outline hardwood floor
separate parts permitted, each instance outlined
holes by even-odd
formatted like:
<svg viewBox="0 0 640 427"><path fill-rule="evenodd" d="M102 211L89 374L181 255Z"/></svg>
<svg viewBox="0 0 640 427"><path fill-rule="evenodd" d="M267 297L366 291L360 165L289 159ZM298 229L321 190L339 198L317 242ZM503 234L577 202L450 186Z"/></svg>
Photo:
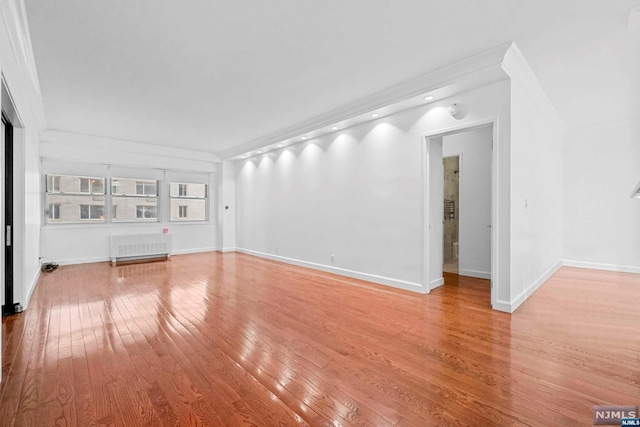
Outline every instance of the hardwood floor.
<svg viewBox="0 0 640 427"><path fill-rule="evenodd" d="M537 426L592 425L593 404L640 404L640 279L636 275L563 268L513 315L490 310L489 282L447 274L445 285L428 295L420 295L238 254L207 253L172 257L169 262L112 267L107 263L63 267L41 278L27 312L3 320L3 378L0 400L0 424L11 426L141 426L174 425L194 426L277 425L412 425Z"/></svg>

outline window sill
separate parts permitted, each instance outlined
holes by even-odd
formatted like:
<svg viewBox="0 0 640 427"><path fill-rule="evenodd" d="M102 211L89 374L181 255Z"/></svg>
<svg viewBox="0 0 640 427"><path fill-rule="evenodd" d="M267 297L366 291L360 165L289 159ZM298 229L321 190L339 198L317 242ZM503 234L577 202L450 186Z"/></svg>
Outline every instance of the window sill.
<svg viewBox="0 0 640 427"><path fill-rule="evenodd" d="M53 223L45 224L41 225L41 230L51 230L74 229L99 229L104 228L108 229L129 228L152 228L154 227L159 228L172 226L193 225L212 225L211 221L179 221L174 222L127 222L105 223L81 223L75 224Z"/></svg>

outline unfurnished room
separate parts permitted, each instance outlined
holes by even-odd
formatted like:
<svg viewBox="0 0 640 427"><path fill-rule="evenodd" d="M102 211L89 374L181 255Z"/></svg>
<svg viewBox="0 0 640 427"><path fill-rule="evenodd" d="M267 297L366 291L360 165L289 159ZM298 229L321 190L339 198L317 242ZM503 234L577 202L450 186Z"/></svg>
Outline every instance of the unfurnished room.
<svg viewBox="0 0 640 427"><path fill-rule="evenodd" d="M2 309L0 384L0 426L535 426L640 425L640 0L499 0L446 2L407 0L142 1L0 0L1 133L0 170L0 273Z"/></svg>

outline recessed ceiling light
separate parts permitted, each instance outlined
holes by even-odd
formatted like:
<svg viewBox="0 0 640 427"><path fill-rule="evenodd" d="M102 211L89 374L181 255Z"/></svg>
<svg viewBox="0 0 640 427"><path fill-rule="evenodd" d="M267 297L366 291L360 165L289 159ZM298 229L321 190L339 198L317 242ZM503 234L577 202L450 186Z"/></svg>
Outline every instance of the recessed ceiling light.
<svg viewBox="0 0 640 427"><path fill-rule="evenodd" d="M248 157L245 155L240 157L243 159L246 159Z"/></svg>
<svg viewBox="0 0 640 427"><path fill-rule="evenodd" d="M330 129L334 130L338 130L340 128L338 126L334 126Z"/></svg>
<svg viewBox="0 0 640 427"><path fill-rule="evenodd" d="M433 95L428 95L424 97L424 100L427 101L431 101L435 98L434 97Z"/></svg>
<svg viewBox="0 0 640 427"><path fill-rule="evenodd" d="M302 136L301 138L302 140L306 140L309 138L306 136Z"/></svg>
<svg viewBox="0 0 640 427"><path fill-rule="evenodd" d="M372 112L371 117L375 118L379 117L379 114L377 113L373 113Z"/></svg>
<svg viewBox="0 0 640 427"><path fill-rule="evenodd" d="M263 151L259 150L258 149L257 154L261 154L262 152Z"/></svg>
<svg viewBox="0 0 640 427"><path fill-rule="evenodd" d="M278 148L282 148L283 146L283 144L278 144L277 146Z"/></svg>

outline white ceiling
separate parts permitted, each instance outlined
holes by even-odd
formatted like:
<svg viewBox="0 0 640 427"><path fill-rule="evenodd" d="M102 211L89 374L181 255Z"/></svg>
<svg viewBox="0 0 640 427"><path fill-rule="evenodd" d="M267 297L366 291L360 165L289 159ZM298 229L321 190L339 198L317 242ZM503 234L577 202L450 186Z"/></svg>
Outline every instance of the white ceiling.
<svg viewBox="0 0 640 427"><path fill-rule="evenodd" d="M637 28L626 29L629 12L640 0L450 0L445 2L418 0L274 0L212 1L138 0L134 1L26 0L29 23L49 130L53 129L214 152L221 152L284 129L424 73L510 41L516 41L567 125L574 128L628 117L640 117L640 109L634 95L640 94L640 34Z"/></svg>

